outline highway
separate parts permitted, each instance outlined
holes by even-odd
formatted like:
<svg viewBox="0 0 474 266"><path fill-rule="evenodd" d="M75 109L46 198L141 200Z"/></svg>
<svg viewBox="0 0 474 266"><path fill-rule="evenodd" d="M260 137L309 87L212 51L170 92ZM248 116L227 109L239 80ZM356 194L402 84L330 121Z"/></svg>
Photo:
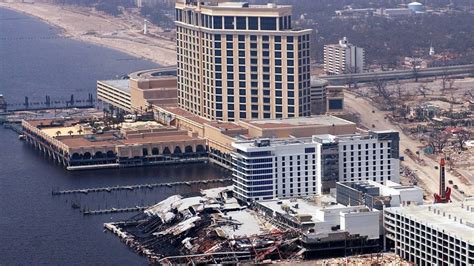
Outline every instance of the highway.
<svg viewBox="0 0 474 266"><path fill-rule="evenodd" d="M420 69L416 71L410 70L381 71L377 72L358 73L335 75L317 76L313 76L313 78L316 78L328 80L331 85L344 85L349 82L356 83L354 82L361 83L370 82L376 80L397 80L420 78L432 77L446 75L474 75L474 64L467 65L463 65L440 67L436 67L424 69Z"/></svg>

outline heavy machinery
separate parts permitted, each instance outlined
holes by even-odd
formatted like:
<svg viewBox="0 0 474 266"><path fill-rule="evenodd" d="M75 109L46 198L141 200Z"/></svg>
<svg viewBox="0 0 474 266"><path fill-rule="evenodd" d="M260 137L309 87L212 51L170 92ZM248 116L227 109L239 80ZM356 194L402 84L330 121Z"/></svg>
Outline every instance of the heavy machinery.
<svg viewBox="0 0 474 266"><path fill-rule="evenodd" d="M450 197L451 195L451 189L450 187L446 187L445 180L445 158L441 158L440 161L440 173L439 194L435 193L434 196L434 202L437 203L446 203L451 201Z"/></svg>

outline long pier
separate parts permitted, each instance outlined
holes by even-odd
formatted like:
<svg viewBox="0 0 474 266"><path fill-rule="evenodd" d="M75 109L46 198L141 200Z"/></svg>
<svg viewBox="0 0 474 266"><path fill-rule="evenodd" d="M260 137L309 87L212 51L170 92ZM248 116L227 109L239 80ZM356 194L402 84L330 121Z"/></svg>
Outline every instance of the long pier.
<svg viewBox="0 0 474 266"><path fill-rule="evenodd" d="M165 183L140 184L136 185L117 186L109 187L104 187L92 188L69 190L53 190L52 193L53 196L61 195L74 194L85 194L97 192L108 192L124 190L147 189L145 188L151 189L159 187L171 187L175 186L186 185L190 186L194 184L222 183L231 180L230 176L229 178L225 178L204 180L184 181Z"/></svg>
<svg viewBox="0 0 474 266"><path fill-rule="evenodd" d="M94 215L107 214L114 213L133 212L142 211L147 209L151 207L152 205L148 206L140 206L125 208L114 208L108 209L94 210L88 211L90 210L84 211L83 210L83 214L84 216L89 215Z"/></svg>

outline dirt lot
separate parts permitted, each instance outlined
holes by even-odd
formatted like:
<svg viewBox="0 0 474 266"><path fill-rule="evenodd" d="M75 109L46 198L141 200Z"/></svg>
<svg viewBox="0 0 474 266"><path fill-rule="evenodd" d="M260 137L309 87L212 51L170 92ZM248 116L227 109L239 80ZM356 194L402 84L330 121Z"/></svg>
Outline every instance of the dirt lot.
<svg viewBox="0 0 474 266"><path fill-rule="evenodd" d="M400 148L401 154L406 160L401 164L413 170L419 178L418 185L424 188L426 191L428 201L432 201L432 194L438 192L438 188L439 170L435 169L435 166L438 166L438 158L431 158L420 153L420 158L425 163L418 163L406 153L407 149L414 153L422 148L423 145L417 140L411 138L402 132L399 126L392 123L386 118L388 112L380 111L371 101L346 91L345 96L345 105L346 111L356 114L359 117L361 125L368 129L381 130L391 129L400 131ZM446 180L452 180L454 184L458 184L459 190L453 190L453 199L459 200L463 198L467 195L474 195L474 180L472 174L465 177L460 177L453 174L447 170L446 175ZM461 195L460 190L464 191L466 195Z"/></svg>

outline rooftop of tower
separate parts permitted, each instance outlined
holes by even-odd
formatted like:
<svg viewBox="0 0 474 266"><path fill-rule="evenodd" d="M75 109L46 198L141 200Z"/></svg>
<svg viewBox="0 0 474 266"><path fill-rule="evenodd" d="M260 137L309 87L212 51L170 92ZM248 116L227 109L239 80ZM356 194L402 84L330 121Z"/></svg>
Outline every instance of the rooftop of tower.
<svg viewBox="0 0 474 266"><path fill-rule="evenodd" d="M194 7L196 8L200 8L204 10L225 11L234 11L243 9L247 12L268 12L275 11L279 13L285 12L290 12L289 15L291 15L292 7L291 5L279 5L274 3L270 3L259 5L252 5L247 2L236 2L225 0L203 0L199 1L195 0L177 0L176 7L186 8L190 8Z"/></svg>

